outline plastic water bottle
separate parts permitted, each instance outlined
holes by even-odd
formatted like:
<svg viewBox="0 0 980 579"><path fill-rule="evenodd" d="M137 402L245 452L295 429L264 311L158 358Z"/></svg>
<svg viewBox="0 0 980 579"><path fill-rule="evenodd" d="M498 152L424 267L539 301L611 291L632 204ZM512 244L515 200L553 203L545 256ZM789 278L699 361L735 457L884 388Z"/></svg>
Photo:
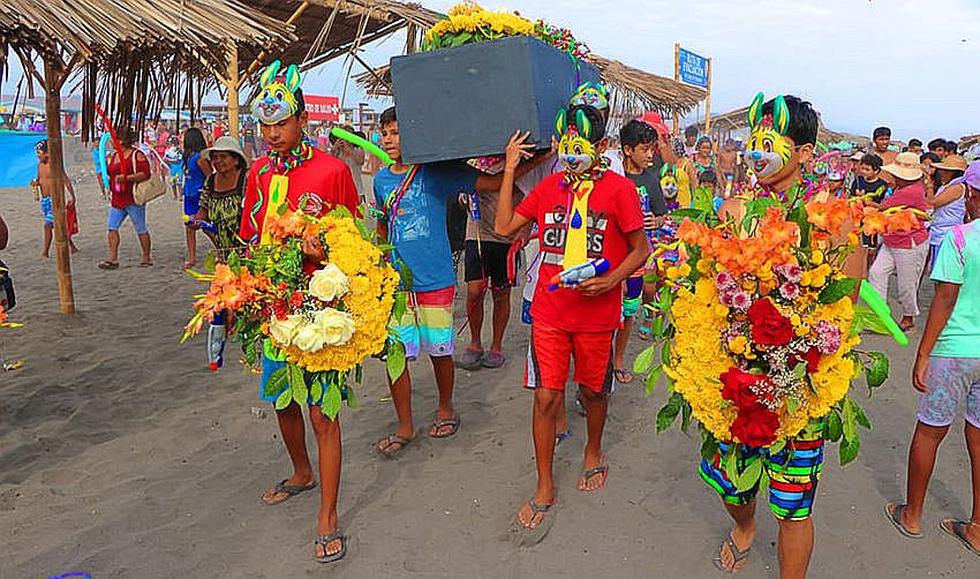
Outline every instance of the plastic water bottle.
<svg viewBox="0 0 980 579"><path fill-rule="evenodd" d="M209 325L207 341L208 364L209 368L212 372L217 372L223 365L223 352L226 340L226 326L224 322L224 315L216 316L214 321Z"/></svg>

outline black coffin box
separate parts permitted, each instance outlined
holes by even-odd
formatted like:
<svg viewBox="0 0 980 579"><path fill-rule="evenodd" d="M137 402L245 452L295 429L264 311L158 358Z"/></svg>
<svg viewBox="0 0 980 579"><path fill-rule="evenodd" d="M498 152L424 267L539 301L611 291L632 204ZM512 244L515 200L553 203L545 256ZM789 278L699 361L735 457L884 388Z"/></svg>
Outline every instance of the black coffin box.
<svg viewBox="0 0 980 579"><path fill-rule="evenodd" d="M581 83L599 81L599 71L589 63L574 60L568 55L534 38L520 36L391 58L391 73L396 104L403 161L412 164L478 157L502 153L509 138L518 129L531 131L530 140L543 148L549 147L556 114L565 105Z"/></svg>

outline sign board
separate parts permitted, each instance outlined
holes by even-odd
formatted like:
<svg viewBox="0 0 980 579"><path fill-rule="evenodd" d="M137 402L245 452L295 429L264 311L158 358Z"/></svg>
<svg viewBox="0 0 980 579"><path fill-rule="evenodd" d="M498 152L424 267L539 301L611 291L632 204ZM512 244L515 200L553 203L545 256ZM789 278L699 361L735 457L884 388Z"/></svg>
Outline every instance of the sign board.
<svg viewBox="0 0 980 579"><path fill-rule="evenodd" d="M708 88L708 59L687 50L681 48L679 51L679 68L680 80L685 83L704 88Z"/></svg>
<svg viewBox="0 0 980 579"><path fill-rule="evenodd" d="M319 122L339 122L340 114L339 97L311 95L306 94L304 97L306 108L309 115L309 120Z"/></svg>

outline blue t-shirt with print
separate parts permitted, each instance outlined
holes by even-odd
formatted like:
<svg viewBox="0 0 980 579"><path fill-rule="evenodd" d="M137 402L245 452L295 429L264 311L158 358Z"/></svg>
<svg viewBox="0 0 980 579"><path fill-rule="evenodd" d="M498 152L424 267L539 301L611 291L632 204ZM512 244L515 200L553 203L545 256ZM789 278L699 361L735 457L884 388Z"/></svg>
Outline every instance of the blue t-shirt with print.
<svg viewBox="0 0 980 579"><path fill-rule="evenodd" d="M388 221L389 241L410 270L413 278L412 291L431 291L453 286L456 280L447 231L447 202L456 198L459 193L473 191L477 174L465 166L455 163L440 163L421 165L397 207L397 215L386 217ZM408 174L395 174L388 168L383 168L374 178L374 198L378 208L384 210L384 204L389 194L396 190Z"/></svg>

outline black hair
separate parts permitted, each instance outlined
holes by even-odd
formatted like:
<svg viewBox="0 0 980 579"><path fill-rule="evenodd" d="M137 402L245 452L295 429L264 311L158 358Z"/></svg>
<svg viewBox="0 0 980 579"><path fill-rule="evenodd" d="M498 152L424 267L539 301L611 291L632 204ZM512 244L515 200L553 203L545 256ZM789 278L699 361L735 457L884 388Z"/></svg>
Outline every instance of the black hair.
<svg viewBox="0 0 980 579"><path fill-rule="evenodd" d="M908 145L909 148L917 146L920 147L923 145L922 141L916 138L914 138L909 140Z"/></svg>
<svg viewBox="0 0 980 579"><path fill-rule="evenodd" d="M42 139L44 140L39 141L35 146L36 151L38 151L46 153L48 152L48 143L47 139Z"/></svg>
<svg viewBox="0 0 980 579"><path fill-rule="evenodd" d="M957 154L959 148L958 143L947 139L946 144L946 150L953 154Z"/></svg>
<svg viewBox="0 0 980 579"><path fill-rule="evenodd" d="M924 163L927 159L934 163L938 163L942 161L941 160L938 155L931 151L924 152L920 156L920 163Z"/></svg>
<svg viewBox="0 0 980 579"><path fill-rule="evenodd" d="M881 157L873 153L867 153L860 159L860 164L866 165L872 167L876 171L880 171L883 165L883 161Z"/></svg>
<svg viewBox="0 0 980 579"><path fill-rule="evenodd" d="M706 170L700 172L698 176L698 185L717 185L717 176L714 170Z"/></svg>
<svg viewBox="0 0 980 579"><path fill-rule="evenodd" d="M882 126L874 129L873 134L873 138L876 139L881 136L891 137L891 129L888 127Z"/></svg>
<svg viewBox="0 0 980 579"><path fill-rule="evenodd" d="M380 114L379 125L382 129L388 124L393 122L397 122L397 117L396 108L392 106L383 111L381 115Z"/></svg>
<svg viewBox="0 0 980 579"><path fill-rule="evenodd" d="M297 103L297 111L295 115L297 117L305 111L305 99L301 88L297 88L293 93Z"/></svg>
<svg viewBox="0 0 980 579"><path fill-rule="evenodd" d="M789 112L790 122L785 136L791 139L797 147L807 144L816 145L819 120L818 115L810 103L792 95L784 95L783 98ZM773 114L775 98L765 103L762 108L762 115Z"/></svg>
<svg viewBox="0 0 980 579"><path fill-rule="evenodd" d="M932 140L928 143L927 148L930 151L934 151L939 148L946 150L947 148L947 141L941 138L937 138Z"/></svg>
<svg viewBox="0 0 980 579"><path fill-rule="evenodd" d="M202 151L207 148L207 143L204 134L201 129L195 127L191 127L184 133L183 142L184 146L183 155L183 162L184 170L188 171L188 164L191 156Z"/></svg>
<svg viewBox="0 0 980 579"><path fill-rule="evenodd" d="M700 148L700 147L703 143L707 143L712 146L712 141L710 137L706 135L704 135L699 138L696 143L695 148Z"/></svg>
<svg viewBox="0 0 980 579"><path fill-rule="evenodd" d="M657 142L658 136L655 129L645 122L638 120L632 120L621 127L619 134L620 144L621 148L630 147L634 148L641 144L649 144Z"/></svg>
<svg viewBox="0 0 980 579"><path fill-rule="evenodd" d="M566 109L566 114L569 124L574 123L578 113L580 111L585 115L592 127L592 131L588 139L592 144L598 144L606 135L606 129L605 118L602 112L594 107L587 105L575 105Z"/></svg>
<svg viewBox="0 0 980 579"><path fill-rule="evenodd" d="M695 136L695 138L698 134L698 127L695 125L689 125L684 132L685 138Z"/></svg>

